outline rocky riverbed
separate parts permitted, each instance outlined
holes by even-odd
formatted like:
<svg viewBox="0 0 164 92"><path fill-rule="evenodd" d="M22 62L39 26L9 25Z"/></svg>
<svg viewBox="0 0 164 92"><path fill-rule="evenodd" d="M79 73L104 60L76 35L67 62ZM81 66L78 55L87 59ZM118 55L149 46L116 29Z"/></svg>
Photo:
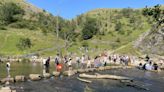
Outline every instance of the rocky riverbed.
<svg viewBox="0 0 164 92"><path fill-rule="evenodd" d="M132 78L145 88L147 89L147 90L136 87L130 85L126 85L117 80L105 79L88 79L92 81L92 83L86 83L82 82L77 79L78 75L78 74L68 77L64 76L56 77L52 77L48 79L44 79L39 81L33 81L29 80L25 82L21 82L10 84L11 89L16 90L16 92L163 92L164 88L164 72L154 72L146 71L135 69L112 69L114 70L98 71L97 70L96 73L105 74L111 74L115 75L124 76ZM91 72L87 74L94 74L95 72Z"/></svg>

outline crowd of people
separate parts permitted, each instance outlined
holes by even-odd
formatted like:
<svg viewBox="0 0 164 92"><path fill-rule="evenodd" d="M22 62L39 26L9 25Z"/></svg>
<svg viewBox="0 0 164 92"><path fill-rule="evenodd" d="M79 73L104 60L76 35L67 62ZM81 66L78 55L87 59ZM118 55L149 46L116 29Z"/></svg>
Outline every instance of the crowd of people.
<svg viewBox="0 0 164 92"><path fill-rule="evenodd" d="M81 57L77 55L68 55L62 56L58 54L53 58L54 57L50 57L44 58L42 60L44 71L45 69L44 73L49 73L50 64L53 64L49 62L54 62L53 66L55 67L56 71L60 71L68 69L70 70L74 69L78 69L93 68L97 68L102 66L106 66L112 64L116 64L127 65L131 65L135 64L136 67L136 64L134 63L138 62L138 61L137 57L136 57L125 55L111 54L103 53L94 57L88 56L90 55L83 54ZM151 57L146 56L145 59L146 59L145 62L138 63L139 69L150 70L158 70L159 68L159 64L154 62L154 64L150 58ZM9 75L10 69L10 64L8 61L6 65L7 70L7 74ZM162 62L161 64L163 64Z"/></svg>
<svg viewBox="0 0 164 92"><path fill-rule="evenodd" d="M144 64L140 63L139 65L139 69L148 70L160 70L159 66L163 64L163 63L156 64L158 63L154 62L151 62L153 61L149 59L151 58L147 55L145 58L146 59Z"/></svg>
<svg viewBox="0 0 164 92"><path fill-rule="evenodd" d="M49 69L49 63L50 61L54 61L55 67L57 71L61 71L64 67L64 69L69 69L69 70L73 68L79 69L92 68L97 68L102 66L106 66L112 64L119 64L127 66L127 65L131 65L137 62L137 61L136 57L131 57L127 55L115 55L117 54L108 55L107 53L103 53L99 55L98 55L93 58L92 58L88 55L83 55L80 57L76 55L69 55L61 56L58 54L56 55L54 59L50 60L50 57L46 58L48 59L43 59L43 63L46 69ZM148 62L144 64L139 64L139 66L140 68L142 65L142 69L148 70L152 69L153 70L158 70L159 68L157 63L154 63L152 67L154 68L150 68L151 63L148 63Z"/></svg>

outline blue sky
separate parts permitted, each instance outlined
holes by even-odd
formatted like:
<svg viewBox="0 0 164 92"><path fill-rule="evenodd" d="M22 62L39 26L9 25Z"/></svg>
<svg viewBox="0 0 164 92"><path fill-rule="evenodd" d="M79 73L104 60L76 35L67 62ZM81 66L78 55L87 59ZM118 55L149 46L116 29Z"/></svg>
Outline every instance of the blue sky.
<svg viewBox="0 0 164 92"><path fill-rule="evenodd" d="M164 4L164 0L27 0L27 2L31 3L36 6L40 8L44 9L49 12L53 14L54 15L58 15L64 17L62 18L70 19L76 17L76 16L91 10L98 8L125 8L129 7L134 8L142 8L146 6L153 6L157 4Z"/></svg>

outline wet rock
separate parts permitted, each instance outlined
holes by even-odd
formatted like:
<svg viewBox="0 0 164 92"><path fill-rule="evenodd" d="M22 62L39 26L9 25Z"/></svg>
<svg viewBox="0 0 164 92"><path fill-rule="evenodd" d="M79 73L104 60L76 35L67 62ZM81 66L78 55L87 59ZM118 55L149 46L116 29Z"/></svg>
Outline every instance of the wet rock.
<svg viewBox="0 0 164 92"><path fill-rule="evenodd" d="M25 80L25 76L23 75L17 75L19 76L15 76L15 81L18 82L24 82Z"/></svg>
<svg viewBox="0 0 164 92"><path fill-rule="evenodd" d="M12 82L13 83L14 82L14 78L5 78L1 80L0 79L0 83L5 84L7 82Z"/></svg>
<svg viewBox="0 0 164 92"><path fill-rule="evenodd" d="M72 70L75 74L78 73L77 70Z"/></svg>
<svg viewBox="0 0 164 92"><path fill-rule="evenodd" d="M107 70L112 69L110 68L112 67L108 66L103 67L106 69L104 70Z"/></svg>
<svg viewBox="0 0 164 92"><path fill-rule="evenodd" d="M13 91L9 88L11 87L2 87L0 90L0 92L11 92Z"/></svg>
<svg viewBox="0 0 164 92"><path fill-rule="evenodd" d="M99 71L105 70L105 67L100 67L96 69Z"/></svg>
<svg viewBox="0 0 164 92"><path fill-rule="evenodd" d="M85 69L85 72L89 72L89 69Z"/></svg>
<svg viewBox="0 0 164 92"><path fill-rule="evenodd" d="M37 81L37 80L41 80L41 75L39 74L30 74L29 76L30 80Z"/></svg>
<svg viewBox="0 0 164 92"><path fill-rule="evenodd" d="M94 68L88 68L87 71L89 72L93 72L94 70Z"/></svg>
<svg viewBox="0 0 164 92"><path fill-rule="evenodd" d="M84 69L78 69L77 72L79 73L83 73L87 71Z"/></svg>
<svg viewBox="0 0 164 92"><path fill-rule="evenodd" d="M75 74L75 72L70 70L71 71L65 71L64 70L63 75L67 76L71 76Z"/></svg>
<svg viewBox="0 0 164 92"><path fill-rule="evenodd" d="M51 74L49 73L43 73L43 78L50 78L51 76Z"/></svg>
<svg viewBox="0 0 164 92"><path fill-rule="evenodd" d="M61 72L53 71L52 75L56 77L57 77L61 74L59 73Z"/></svg>

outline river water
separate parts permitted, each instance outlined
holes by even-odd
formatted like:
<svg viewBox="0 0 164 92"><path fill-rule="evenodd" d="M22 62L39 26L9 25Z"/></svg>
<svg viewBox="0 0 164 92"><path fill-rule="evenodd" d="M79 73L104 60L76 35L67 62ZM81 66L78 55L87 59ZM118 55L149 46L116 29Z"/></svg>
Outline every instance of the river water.
<svg viewBox="0 0 164 92"><path fill-rule="evenodd" d="M102 79L88 79L92 81L92 83L85 83L78 80L77 81L78 74L75 75L70 77L63 76L57 77L52 77L49 79L45 79L38 81L33 81L27 80L29 81L19 83L11 84L10 85L12 88L17 90L17 92L164 92L164 73L163 71L158 73L154 72L145 71L136 69L114 69L116 70L98 71L95 73L106 74L112 74L116 75L125 76L132 78L136 81L142 85L142 87L143 87L149 90L146 90L142 89L125 85L119 81L118 80ZM33 65L33 64L26 63L24 63L14 65L14 63L11 70L11 76L23 74L27 75L30 73L42 73L42 65L40 64ZM0 71L1 77L7 76L1 71L5 71L4 67L2 68L3 65L1 63L0 69L3 69ZM53 63L51 66L51 71L53 71L54 70ZM95 72L93 73L88 73L90 74L94 74ZM19 66L19 70L18 68Z"/></svg>

